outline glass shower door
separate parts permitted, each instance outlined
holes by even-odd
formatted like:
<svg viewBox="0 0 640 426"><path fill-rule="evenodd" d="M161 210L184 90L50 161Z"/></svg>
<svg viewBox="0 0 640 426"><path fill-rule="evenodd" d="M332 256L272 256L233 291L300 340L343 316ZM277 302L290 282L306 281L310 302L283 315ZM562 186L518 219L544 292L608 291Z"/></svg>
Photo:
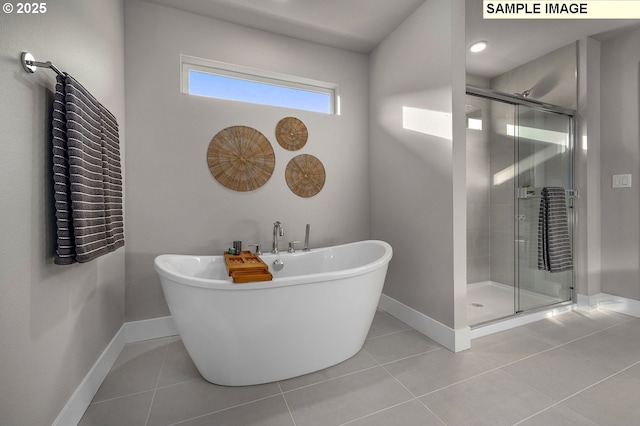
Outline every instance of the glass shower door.
<svg viewBox="0 0 640 426"><path fill-rule="evenodd" d="M512 132L516 140L515 161L516 210L515 215L515 274L516 278L515 311L522 312L571 300L573 295L573 267L567 265L567 252L570 263L573 249L573 163L572 159L573 145L573 118L567 115L522 105L517 105L515 124L507 132ZM544 215L541 211L542 192L544 188L561 188L565 190L566 220L556 214L550 222L544 220ZM565 264L558 272L543 265L547 262L541 262L542 257L554 253L556 241L560 240L554 233L551 239L546 237L545 226L555 232L559 229L562 235L562 225L566 225L568 237L560 242ZM554 207L558 207L558 196L554 200ZM556 194L561 194L560 189L555 189Z"/></svg>

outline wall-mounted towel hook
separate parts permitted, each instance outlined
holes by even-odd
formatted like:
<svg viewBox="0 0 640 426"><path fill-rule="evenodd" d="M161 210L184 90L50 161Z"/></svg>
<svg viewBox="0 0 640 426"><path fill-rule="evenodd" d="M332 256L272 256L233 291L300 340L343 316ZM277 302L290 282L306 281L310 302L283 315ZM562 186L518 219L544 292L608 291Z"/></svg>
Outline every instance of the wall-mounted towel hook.
<svg viewBox="0 0 640 426"><path fill-rule="evenodd" d="M32 54L28 52L22 52L21 56L21 60L24 70L30 73L35 73L37 67L42 67L51 69L59 75L63 76L63 73L49 61L45 62L40 62L36 61Z"/></svg>

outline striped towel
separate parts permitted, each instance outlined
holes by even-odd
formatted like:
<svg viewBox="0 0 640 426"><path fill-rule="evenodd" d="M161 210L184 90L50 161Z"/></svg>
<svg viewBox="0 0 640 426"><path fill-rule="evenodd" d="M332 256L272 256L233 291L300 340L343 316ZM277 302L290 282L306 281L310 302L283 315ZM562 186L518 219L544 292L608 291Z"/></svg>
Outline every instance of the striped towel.
<svg viewBox="0 0 640 426"><path fill-rule="evenodd" d="M538 269L553 272L562 272L573 268L571 248L571 242L569 236L568 219L566 203L566 192L564 188L554 187L542 188L539 216L538 229Z"/></svg>
<svg viewBox="0 0 640 426"><path fill-rule="evenodd" d="M57 233L56 264L70 264L76 262L87 262L124 245L124 234L122 200L122 181L120 161L118 126L115 117L103 106L80 84L68 74L57 78L53 115L53 160Z"/></svg>

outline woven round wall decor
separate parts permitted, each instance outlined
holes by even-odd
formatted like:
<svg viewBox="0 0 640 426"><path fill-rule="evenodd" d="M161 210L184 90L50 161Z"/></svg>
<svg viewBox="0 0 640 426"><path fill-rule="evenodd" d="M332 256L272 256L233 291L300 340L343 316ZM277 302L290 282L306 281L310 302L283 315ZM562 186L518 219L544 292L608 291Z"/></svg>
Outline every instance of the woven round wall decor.
<svg viewBox="0 0 640 426"><path fill-rule="evenodd" d="M285 178L288 185L292 192L301 197L309 198L314 196L321 191L325 183L326 177L324 166L320 160L314 156L306 154L301 154L290 160L286 167L285 174Z"/></svg>
<svg viewBox="0 0 640 426"><path fill-rule="evenodd" d="M233 126L224 129L215 135L210 142L207 153L207 160L210 172L219 183L230 189L241 192L253 191L264 185L270 179L275 167L275 155L271 144L262 133L250 127L242 126Z"/></svg>
<svg viewBox="0 0 640 426"><path fill-rule="evenodd" d="M301 149L306 144L308 137L308 132L304 123L299 119L292 117L286 117L279 121L276 127L276 138L279 144L284 148L291 151L295 151Z"/></svg>

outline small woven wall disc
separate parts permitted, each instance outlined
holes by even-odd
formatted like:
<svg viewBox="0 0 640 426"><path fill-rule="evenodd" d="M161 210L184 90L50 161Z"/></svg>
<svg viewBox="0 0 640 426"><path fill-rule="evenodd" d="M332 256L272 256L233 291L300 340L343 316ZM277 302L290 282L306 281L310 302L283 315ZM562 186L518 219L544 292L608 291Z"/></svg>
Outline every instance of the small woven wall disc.
<svg viewBox="0 0 640 426"><path fill-rule="evenodd" d="M245 192L252 191L261 187L270 179L275 167L275 156L272 146L265 136L254 128L243 126L233 126L224 129L214 136L209 145L207 153L207 160L210 172L216 180L224 186L235 191Z"/></svg>
<svg viewBox="0 0 640 426"><path fill-rule="evenodd" d="M281 120L276 127L276 138L279 144L284 148L291 151L299 150L306 144L308 137L308 132L304 123L298 119L293 117L288 117Z"/></svg>
<svg viewBox="0 0 640 426"><path fill-rule="evenodd" d="M285 171L285 177L288 187L298 196L307 198L312 197L321 191L325 183L326 177L324 166L319 159L314 156L306 154L295 156L288 164Z"/></svg>

